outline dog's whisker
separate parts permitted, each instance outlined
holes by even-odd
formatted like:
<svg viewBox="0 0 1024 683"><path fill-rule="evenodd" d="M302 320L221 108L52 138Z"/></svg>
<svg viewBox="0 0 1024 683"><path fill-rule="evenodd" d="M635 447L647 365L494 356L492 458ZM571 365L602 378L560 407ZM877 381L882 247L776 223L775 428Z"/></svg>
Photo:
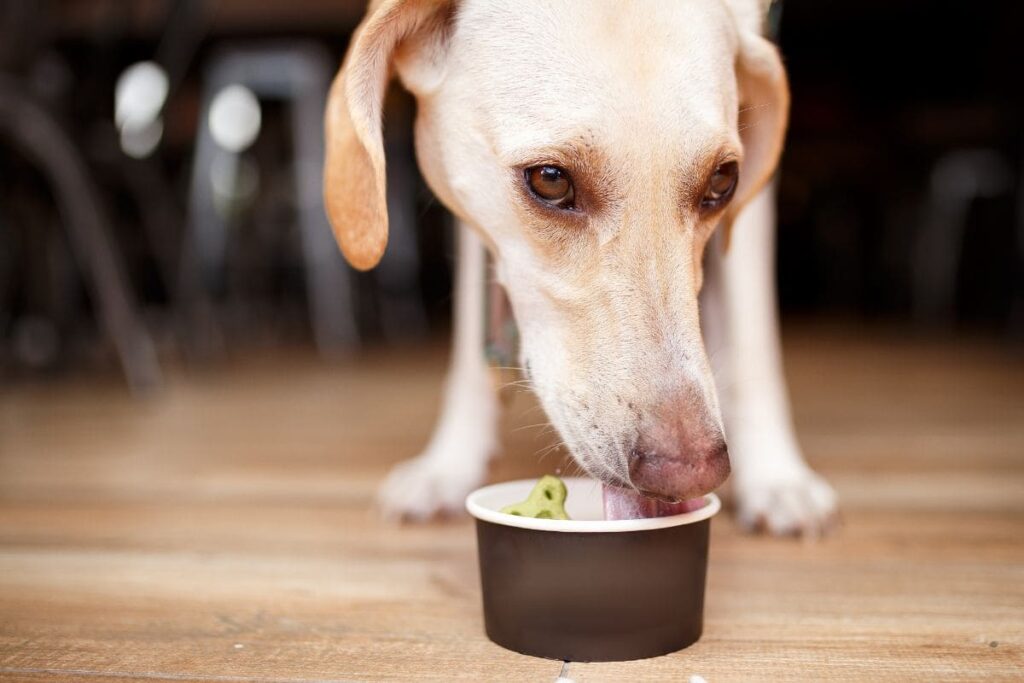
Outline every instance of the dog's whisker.
<svg viewBox="0 0 1024 683"><path fill-rule="evenodd" d="M534 442L542 438L551 437L549 436L557 434L557 430L552 426L549 425L545 428L538 430L533 439Z"/></svg>
<svg viewBox="0 0 1024 683"><path fill-rule="evenodd" d="M571 455L566 454L563 459L557 470L561 476L566 477L578 476L587 474L582 469L579 464Z"/></svg>
<svg viewBox="0 0 1024 683"><path fill-rule="evenodd" d="M567 445L563 442L559 441L559 442L546 447L535 453L534 457L536 457L538 462L541 462L546 457L552 453Z"/></svg>
<svg viewBox="0 0 1024 683"><path fill-rule="evenodd" d="M549 422L543 422L527 425L522 425L514 428L509 431L515 432L542 427L549 427L551 426Z"/></svg>
<svg viewBox="0 0 1024 683"><path fill-rule="evenodd" d="M525 409L524 412L520 416L524 418L533 414L539 411L543 411L543 406L538 404Z"/></svg>
<svg viewBox="0 0 1024 683"><path fill-rule="evenodd" d="M510 388L525 389L532 389L533 385L529 381L525 380L511 380L501 384L500 389Z"/></svg>

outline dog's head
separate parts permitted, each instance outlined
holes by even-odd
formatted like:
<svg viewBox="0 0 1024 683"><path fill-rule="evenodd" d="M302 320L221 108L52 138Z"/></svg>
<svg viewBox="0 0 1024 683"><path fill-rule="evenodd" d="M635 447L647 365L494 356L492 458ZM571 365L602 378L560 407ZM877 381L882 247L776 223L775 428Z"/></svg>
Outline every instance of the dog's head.
<svg viewBox="0 0 1024 683"><path fill-rule="evenodd" d="M579 463L594 477L665 498L688 498L718 487L728 475L729 465L715 389L700 331L697 296L702 284L702 254L717 227L727 232L733 214L763 186L777 163L788 107L786 80L776 49L760 36L760 0L675 0L629 3L618 0L386 0L374 4L356 35L331 93L327 118L326 204L339 244L354 267L371 268L380 258L388 240L380 109L392 66L417 100L416 143L420 165L431 188L452 211L478 231L493 252L497 273L509 294L521 333L523 364L549 416Z"/></svg>

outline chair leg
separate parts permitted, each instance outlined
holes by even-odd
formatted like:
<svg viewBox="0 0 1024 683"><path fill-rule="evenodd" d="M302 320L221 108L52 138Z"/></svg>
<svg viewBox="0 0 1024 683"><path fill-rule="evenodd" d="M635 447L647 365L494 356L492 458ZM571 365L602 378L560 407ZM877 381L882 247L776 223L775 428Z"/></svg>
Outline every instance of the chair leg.
<svg viewBox="0 0 1024 683"><path fill-rule="evenodd" d="M359 341L351 274L334 243L322 203L322 163L324 152L322 116L332 73L326 55L319 49L269 47L225 50L210 59L205 75L204 102L194 165L182 282L186 300L198 304L198 295L215 287L223 272L227 236L226 226L213 209L209 180L209 170L218 151L206 124L209 102L225 86L238 83L249 88L258 96L286 101L289 105L295 157L294 179L311 324L318 349L325 355L337 355L356 347Z"/></svg>
<svg viewBox="0 0 1024 683"><path fill-rule="evenodd" d="M292 131L295 153L294 174L302 241L310 315L316 343L321 354L332 356L354 349L359 344L359 334L355 318L351 275L335 244L323 204L323 161L325 146L322 118L332 74L325 60L316 53L297 50L293 55L291 68L303 72L305 79L294 79L297 84L292 107Z"/></svg>
<svg viewBox="0 0 1024 683"><path fill-rule="evenodd" d="M59 209L67 226L72 249L85 278L88 289L97 307L102 326L113 341L129 384L134 391L141 392L158 388L161 383L161 373L153 342L137 313L135 299L128 285L112 240L107 229L109 222L87 168L73 143L46 109L34 102L8 81L0 79L0 129L41 168L52 185Z"/></svg>
<svg viewBox="0 0 1024 683"><path fill-rule="evenodd" d="M181 314L180 325L185 338L189 355L203 359L218 355L223 349L224 341L211 296L220 286L222 280L228 227L215 209L210 180L210 173L218 151L207 124L210 104L221 83L208 81L204 86L198 129L193 156L191 179L186 211L186 222L179 253L177 291Z"/></svg>
<svg viewBox="0 0 1024 683"><path fill-rule="evenodd" d="M921 231L914 246L913 259L913 308L915 317L919 322L938 323L945 327L951 326L955 316L956 274L960 263L971 203L977 198L997 196L1012 189L1012 175L1007 164L996 151L985 149L957 149L946 154L937 161L932 169L926 211L925 229Z"/></svg>

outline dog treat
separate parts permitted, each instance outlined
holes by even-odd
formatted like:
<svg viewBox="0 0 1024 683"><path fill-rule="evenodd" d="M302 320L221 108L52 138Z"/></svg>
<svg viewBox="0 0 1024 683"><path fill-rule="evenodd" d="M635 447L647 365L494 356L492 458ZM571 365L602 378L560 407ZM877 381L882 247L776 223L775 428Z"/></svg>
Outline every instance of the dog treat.
<svg viewBox="0 0 1024 683"><path fill-rule="evenodd" d="M564 483L557 477L550 475L545 475L539 480L530 493L526 500L500 508L501 512L513 515L535 518L569 520L564 505L567 495L567 489Z"/></svg>

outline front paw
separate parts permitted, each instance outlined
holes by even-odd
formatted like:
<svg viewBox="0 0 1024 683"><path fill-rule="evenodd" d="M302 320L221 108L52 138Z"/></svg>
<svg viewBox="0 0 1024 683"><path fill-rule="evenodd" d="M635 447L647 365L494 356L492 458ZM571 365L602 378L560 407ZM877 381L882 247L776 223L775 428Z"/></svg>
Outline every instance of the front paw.
<svg viewBox="0 0 1024 683"><path fill-rule="evenodd" d="M440 516L462 514L465 497L481 483L484 473L468 475L450 462L441 461L435 457L425 454L418 457L399 463L392 468L378 492L377 502L385 517L396 520L421 521Z"/></svg>
<svg viewBox="0 0 1024 683"><path fill-rule="evenodd" d="M837 497L834 490L825 480L809 469L801 468L783 474L763 475L757 479L736 482L738 517L739 524L750 531L766 531L775 535L794 535L808 537L819 537L828 533L838 526Z"/></svg>

